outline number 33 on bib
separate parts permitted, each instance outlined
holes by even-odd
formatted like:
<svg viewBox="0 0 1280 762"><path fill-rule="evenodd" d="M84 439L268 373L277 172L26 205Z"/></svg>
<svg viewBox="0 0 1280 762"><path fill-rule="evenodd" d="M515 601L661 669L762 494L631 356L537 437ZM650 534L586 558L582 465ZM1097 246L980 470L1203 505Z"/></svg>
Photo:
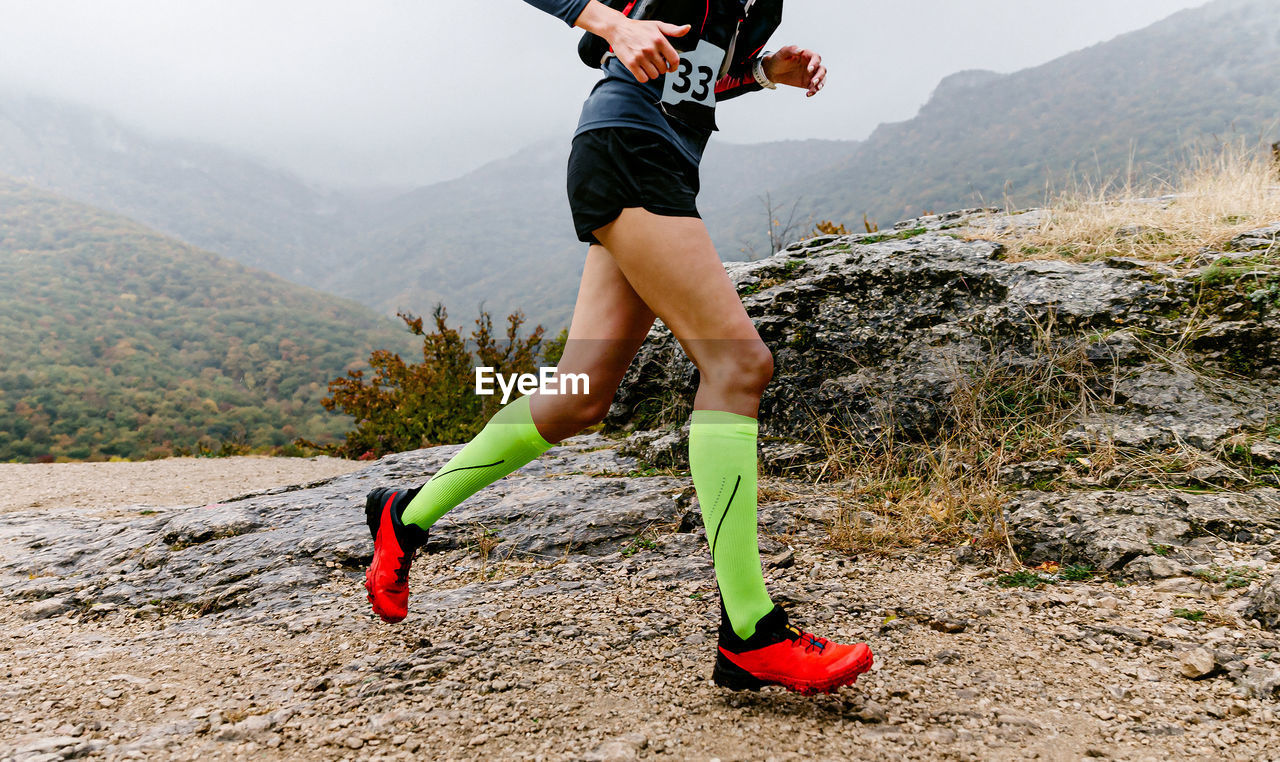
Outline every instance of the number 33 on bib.
<svg viewBox="0 0 1280 762"><path fill-rule="evenodd" d="M707 130L716 130L715 117L715 87L727 54L725 50L703 39L693 50L680 52L680 62L678 70L666 74L661 107L666 114L696 128Z"/></svg>

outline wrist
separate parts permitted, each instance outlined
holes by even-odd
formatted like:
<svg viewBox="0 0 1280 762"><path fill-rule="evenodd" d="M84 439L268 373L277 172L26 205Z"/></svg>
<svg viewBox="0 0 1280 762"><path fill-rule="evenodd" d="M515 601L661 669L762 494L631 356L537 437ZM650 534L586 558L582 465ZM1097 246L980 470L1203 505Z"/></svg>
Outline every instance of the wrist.
<svg viewBox="0 0 1280 762"><path fill-rule="evenodd" d="M767 53L754 63L752 72L757 84L766 89L776 89L776 83L773 78L769 69L769 65L772 60L772 55Z"/></svg>
<svg viewBox="0 0 1280 762"><path fill-rule="evenodd" d="M766 77L771 81L775 81L775 68L774 55L771 53L766 53L761 59L761 64L762 70Z"/></svg>
<svg viewBox="0 0 1280 762"><path fill-rule="evenodd" d="M615 10L596 0L591 0L575 22L575 26L612 42L622 25L628 19L619 11Z"/></svg>

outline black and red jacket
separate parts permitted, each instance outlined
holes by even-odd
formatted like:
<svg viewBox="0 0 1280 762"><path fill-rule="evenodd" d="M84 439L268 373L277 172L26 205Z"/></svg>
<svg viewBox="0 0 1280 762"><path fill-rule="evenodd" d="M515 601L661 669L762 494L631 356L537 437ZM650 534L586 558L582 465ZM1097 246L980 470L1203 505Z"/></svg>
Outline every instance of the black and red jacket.
<svg viewBox="0 0 1280 762"><path fill-rule="evenodd" d="M725 63L715 85L716 100L721 101L762 89L754 79L753 68L769 39L781 23L784 0L730 0L723 4L707 0L602 0L609 6L622 11L632 18L655 19L679 25L690 23L692 30L689 36L672 40L678 50L689 49L688 41L697 40L708 27L720 27L721 33L715 41L728 51ZM588 32L579 44L579 55L587 65L598 69L610 51L606 41ZM725 25L713 23L717 14L726 12L733 5L738 6L736 31L724 38Z"/></svg>

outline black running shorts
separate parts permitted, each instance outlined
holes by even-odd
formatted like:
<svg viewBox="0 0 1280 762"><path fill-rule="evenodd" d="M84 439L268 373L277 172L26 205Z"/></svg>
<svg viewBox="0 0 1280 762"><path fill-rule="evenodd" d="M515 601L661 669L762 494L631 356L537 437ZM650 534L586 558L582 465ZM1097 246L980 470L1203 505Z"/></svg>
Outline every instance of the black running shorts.
<svg viewBox="0 0 1280 762"><path fill-rule="evenodd" d="M607 127L579 134L574 138L568 164L567 187L570 206L579 240L588 243L599 243L593 232L614 221L624 209L638 207L663 216L700 217L695 204L699 186L698 168L664 138L647 130L625 127Z"/></svg>

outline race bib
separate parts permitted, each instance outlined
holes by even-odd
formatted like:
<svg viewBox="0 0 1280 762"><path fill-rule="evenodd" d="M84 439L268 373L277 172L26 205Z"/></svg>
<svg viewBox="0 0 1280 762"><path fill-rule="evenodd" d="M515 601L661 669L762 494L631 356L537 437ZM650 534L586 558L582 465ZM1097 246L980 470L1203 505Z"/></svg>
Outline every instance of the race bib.
<svg viewBox="0 0 1280 762"><path fill-rule="evenodd" d="M690 104L695 108L701 106L715 108L715 88L720 70L727 52L704 39L693 50L680 52L680 62L678 71L667 73L662 102L673 111L688 110L680 108L684 104Z"/></svg>

